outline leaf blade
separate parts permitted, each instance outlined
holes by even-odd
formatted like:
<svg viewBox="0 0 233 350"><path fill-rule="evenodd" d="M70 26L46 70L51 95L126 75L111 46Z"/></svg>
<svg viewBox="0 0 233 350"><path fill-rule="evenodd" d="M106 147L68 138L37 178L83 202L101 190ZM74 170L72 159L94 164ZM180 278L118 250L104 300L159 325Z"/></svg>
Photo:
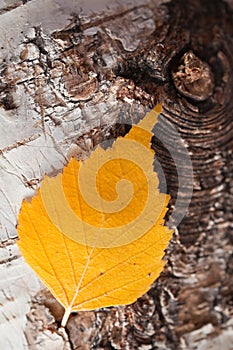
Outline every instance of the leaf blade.
<svg viewBox="0 0 233 350"><path fill-rule="evenodd" d="M172 231L164 226L164 217L167 211L169 196L161 193L157 190L158 182L157 176L153 171L153 153L150 147L151 134L150 129L156 121L159 109L148 114L138 126L133 126L129 134L124 138L119 138L115 143L112 148L105 151L98 147L88 160L82 163L72 159L64 170L63 175L59 174L56 178L45 177L41 188L31 202L24 202L19 216L18 234L20 238L18 245L25 259L55 296L66 309L63 324L67 321L67 316L71 311L92 310L101 307L130 304L147 291L153 282L159 275L165 264L163 258L164 252L172 236ZM93 174L96 175L97 189L95 195L99 195L103 198L102 202L98 199L92 207L89 202L94 198L85 181L88 177L93 184ZM126 206L117 211L120 201ZM128 183L123 181L133 181L132 192ZM80 173L85 178L84 182L77 177ZM66 205L66 217L61 216ZM122 187L117 188L113 186L120 182ZM127 149L126 145L132 145L131 150ZM96 171L96 163L101 168ZM93 238L88 238L91 232ZM91 174L86 175L87 169ZM135 198L129 198L133 194Z"/></svg>

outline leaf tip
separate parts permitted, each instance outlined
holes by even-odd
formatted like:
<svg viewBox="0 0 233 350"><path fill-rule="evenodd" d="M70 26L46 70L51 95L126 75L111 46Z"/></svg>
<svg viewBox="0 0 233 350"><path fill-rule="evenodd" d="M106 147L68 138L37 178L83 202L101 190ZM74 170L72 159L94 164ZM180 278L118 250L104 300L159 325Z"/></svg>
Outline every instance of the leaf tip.
<svg viewBox="0 0 233 350"><path fill-rule="evenodd" d="M149 112L146 115L138 124L139 127L150 132L153 128L157 121L158 116L162 111L162 104L158 104Z"/></svg>

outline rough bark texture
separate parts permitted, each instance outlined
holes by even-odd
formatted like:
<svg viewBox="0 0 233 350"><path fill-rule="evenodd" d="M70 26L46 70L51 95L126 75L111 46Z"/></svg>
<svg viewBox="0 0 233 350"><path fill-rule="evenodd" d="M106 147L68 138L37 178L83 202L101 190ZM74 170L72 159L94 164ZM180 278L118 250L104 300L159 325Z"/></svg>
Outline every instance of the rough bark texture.
<svg viewBox="0 0 233 350"><path fill-rule="evenodd" d="M106 309L72 315L64 332L58 329L63 311L47 290L24 289L29 297L34 293L25 328L25 342L20 349L104 349L233 349L233 283L231 278L233 271L233 213L232 209L233 193L232 181L233 165L232 151L233 147L233 3L220 1L139 1L120 1L109 6L107 1L76 5L71 2L53 1L8 2L0 7L1 41L0 113L2 130L1 143L1 234L3 251L9 250L9 238L16 237L15 224L22 197L31 194L46 173L53 174L62 169L71 153L84 159L97 143L125 134L131 123L136 122L159 101L163 103L163 112L155 131L153 144L157 157L155 165L161 176L161 189L165 182L171 198L168 220L171 225L179 224L166 255L168 262L164 271L148 293L131 306ZM3 349L15 349L9 339L2 343ZM4 268L13 259L8 256L2 259ZM191 192L192 197L188 210L183 216ZM15 251L13 261L21 259ZM2 285L2 294L9 287ZM183 141L178 143L177 131ZM12 18L17 26L11 28ZM5 323L9 322L10 316L5 318Z"/></svg>

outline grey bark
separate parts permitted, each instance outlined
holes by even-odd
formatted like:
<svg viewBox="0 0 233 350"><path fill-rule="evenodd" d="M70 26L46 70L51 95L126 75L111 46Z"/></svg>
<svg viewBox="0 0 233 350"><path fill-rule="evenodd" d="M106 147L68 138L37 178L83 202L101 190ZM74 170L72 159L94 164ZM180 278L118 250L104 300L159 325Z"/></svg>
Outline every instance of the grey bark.
<svg viewBox="0 0 233 350"><path fill-rule="evenodd" d="M233 19L232 1L148 1L144 0L111 2L107 1L37 1L5 1L0 4L0 149L0 174L1 286L1 303L0 344L3 349L167 349L218 349L231 350L233 341L232 276L233 266L232 243L232 226L233 120L232 116L233 64ZM166 254L168 262L164 271L148 293L131 306L104 309L72 315L64 331L59 329L63 310L23 261L14 243L17 236L16 225L22 199L35 193L45 173L52 176L62 169L72 154L84 160L99 142L113 139L127 132L131 123L135 123L159 102L163 103L163 113L154 131L153 147L156 153L155 169L159 172L162 190L166 186L171 198L167 222L171 225L179 224ZM187 210L191 194L191 202Z"/></svg>

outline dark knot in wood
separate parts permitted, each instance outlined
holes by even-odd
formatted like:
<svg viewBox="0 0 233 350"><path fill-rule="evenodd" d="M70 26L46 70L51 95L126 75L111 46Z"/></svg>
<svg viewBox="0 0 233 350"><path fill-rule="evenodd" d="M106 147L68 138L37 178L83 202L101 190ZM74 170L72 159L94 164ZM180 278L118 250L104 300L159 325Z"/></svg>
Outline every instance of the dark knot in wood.
<svg viewBox="0 0 233 350"><path fill-rule="evenodd" d="M176 89L183 95L196 101L203 101L212 95L214 86L214 76L209 65L196 56L192 51L187 51L183 56L176 71L172 71L172 76Z"/></svg>

